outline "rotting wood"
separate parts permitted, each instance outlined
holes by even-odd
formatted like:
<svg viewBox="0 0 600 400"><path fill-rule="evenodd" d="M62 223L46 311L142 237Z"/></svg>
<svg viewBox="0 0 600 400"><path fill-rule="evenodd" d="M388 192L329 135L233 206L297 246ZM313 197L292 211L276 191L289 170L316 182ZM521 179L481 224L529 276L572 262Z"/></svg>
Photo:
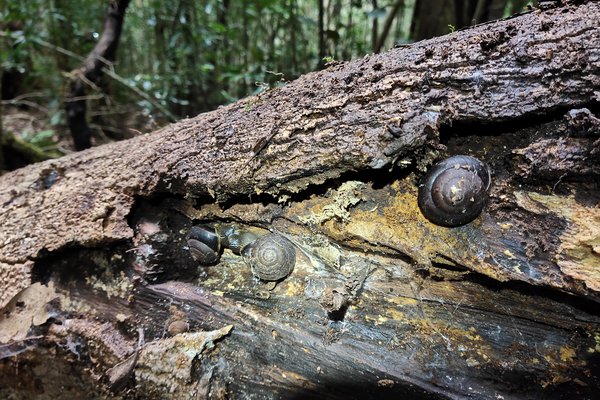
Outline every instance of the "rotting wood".
<svg viewBox="0 0 600 400"><path fill-rule="evenodd" d="M524 16L456 33L308 75L287 86L168 127L154 134L33 166L0 178L3 305L33 279L53 283L60 297L49 304L48 321L29 332L42 338L41 346L65 346L59 359L88 367L98 377L136 351L139 327L149 342L163 338L175 316L183 313L191 331L214 331L233 324L233 331L212 350L198 355L190 376L200 393L222 397L263 392L265 398L313 397L344 398L351 394L452 398L558 398L566 393L583 399L599 390L600 315L596 311L598 281L598 164L596 116L600 87L600 5L593 3ZM184 249L186 232L193 222L218 220L277 231L291 239L299 249L296 270L275 288L257 284L240 258L226 251L219 266L198 269ZM453 229L436 227L422 217L416 205L418 178L433 160L445 154L474 154L492 166L494 182L487 208L473 224ZM342 314L328 315L327 296L333 292L349 296ZM87 324L98 329L96 318L113 326L105 336L67 327ZM124 353L111 348L108 343L121 335L129 346ZM6 354L19 353L30 342L12 343ZM131 380L121 394L141 397ZM539 149L549 142L558 150L548 155ZM6 358L1 371L9 373L14 367ZM82 343L81 348L70 349L74 339Z"/></svg>
<svg viewBox="0 0 600 400"><path fill-rule="evenodd" d="M273 196L292 195L339 176L346 171L389 168L395 161L406 161L422 169L436 155L439 128L464 123L511 121L554 112L559 108L592 104L598 101L600 82L599 70L598 5L590 3L579 7L568 7L545 13L535 13L438 38L309 74L286 86L197 117L174 124L152 134L39 164L5 175L1 178L0 259L4 276L11 265L27 270L26 263L43 253L73 246L97 246L131 238L132 232L126 221L137 197L164 192L202 198L213 196L220 202L228 198L268 193ZM271 135L276 134L256 159L253 150ZM402 133L399 138L389 134L388 125L398 126ZM2 298L3 305L15 292L10 290Z"/></svg>

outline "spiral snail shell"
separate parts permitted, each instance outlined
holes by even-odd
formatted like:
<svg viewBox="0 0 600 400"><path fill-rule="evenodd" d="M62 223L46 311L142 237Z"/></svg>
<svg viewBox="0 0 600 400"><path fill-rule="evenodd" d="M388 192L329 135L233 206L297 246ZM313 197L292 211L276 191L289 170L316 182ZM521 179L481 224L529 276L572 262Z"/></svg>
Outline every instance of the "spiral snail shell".
<svg viewBox="0 0 600 400"><path fill-rule="evenodd" d="M271 233L257 239L242 250L242 255L246 263L249 265L254 276L263 281L278 281L288 276L294 268L295 264L295 248L289 240L278 234Z"/></svg>
<svg viewBox="0 0 600 400"><path fill-rule="evenodd" d="M485 204L486 196L491 180L490 171L486 164L474 157L463 155L455 155L434 165L425 176L419 188L418 199L418 204L424 216L435 224L448 227L454 227L464 225L474 220L481 212Z"/></svg>
<svg viewBox="0 0 600 400"><path fill-rule="evenodd" d="M215 229L205 226L193 226L190 230L187 236L187 242L190 253L192 256L198 263L206 265L215 263L220 259L221 244L221 240Z"/></svg>
<svg viewBox="0 0 600 400"><path fill-rule="evenodd" d="M295 267L295 247L291 242L280 234L270 233L261 236L253 231L241 228L234 224L218 224L214 227L200 225L192 227L187 236L187 244L192 257L199 263L205 265L213 264L219 261L222 248L230 248L234 253L242 255L245 262L250 268L254 276L263 281L278 281L288 276Z"/></svg>

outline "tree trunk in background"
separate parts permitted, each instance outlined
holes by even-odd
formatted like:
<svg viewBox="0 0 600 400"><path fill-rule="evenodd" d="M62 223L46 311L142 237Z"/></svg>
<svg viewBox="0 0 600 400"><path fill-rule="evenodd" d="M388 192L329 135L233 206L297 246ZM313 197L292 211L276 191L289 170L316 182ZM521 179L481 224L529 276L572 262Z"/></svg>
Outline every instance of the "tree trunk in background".
<svg viewBox="0 0 600 400"><path fill-rule="evenodd" d="M242 22L242 48L245 49L250 50L250 46L249 33L248 31L249 27L248 15L244 10L242 13L243 17ZM248 79L246 77L240 87L238 93L238 97L243 97L246 92L249 85ZM244 67L244 71L249 71L249 51L243 51Z"/></svg>
<svg viewBox="0 0 600 400"><path fill-rule="evenodd" d="M326 53L325 33L324 24L324 16L325 12L324 7L324 0L318 0L318 40L319 52L318 56L317 69L323 68L325 62L323 60L327 54Z"/></svg>
<svg viewBox="0 0 600 400"><path fill-rule="evenodd" d="M72 48L73 40L76 36L74 29L72 18L74 18L72 4L72 2L67 0L53 0L51 10L61 16L61 18L49 18L51 28L50 33L51 43L65 49ZM73 69L78 61L61 52L56 51L52 54L56 61L57 69L62 72L67 72ZM90 35L85 42L94 40Z"/></svg>
<svg viewBox="0 0 600 400"><path fill-rule="evenodd" d="M378 25L378 19L374 14L373 18L371 30L371 46L373 50L376 53L380 51L377 50L378 36L379 38ZM378 9L377 0L372 0L372 7L373 11L377 10Z"/></svg>
<svg viewBox="0 0 600 400"><path fill-rule="evenodd" d="M1 100L0 102L0 174L2 174L6 168L4 153L4 136L2 120L3 114L3 106ZM1 65L0 66L0 77L3 76L3 69ZM0 94L2 91L2 83L0 80Z"/></svg>
<svg viewBox="0 0 600 400"><path fill-rule="evenodd" d="M454 0L454 21L457 27L462 27L466 25L465 20L464 10L465 4L464 6L465 0Z"/></svg>
<svg viewBox="0 0 600 400"><path fill-rule="evenodd" d="M411 26L411 39L416 41L437 36L443 35L451 31L447 24L452 24L453 9L453 5L451 1L440 2L436 0L417 0L414 11Z"/></svg>
<svg viewBox="0 0 600 400"><path fill-rule="evenodd" d="M22 81L23 81L24 73L15 68L10 68L12 69L3 70L0 75L1 79L1 93L0 100L10 100L15 98L19 93Z"/></svg>
<svg viewBox="0 0 600 400"><path fill-rule="evenodd" d="M600 3L593 2L542 12L538 11L326 68L270 91L169 126L151 134L23 168L0 178L0 398L108 398L110 391L124 398L409 399L593 399L600 389L600 182L600 41ZM416 203L423 173L437 160L455 154L469 154L489 164L493 181L484 211L475 221L458 228L443 228L425 220ZM193 224L218 222L263 235L270 231L285 236L296 252L292 274L276 285L257 282L244 258L225 249L218 264L200 268L186 251L187 233Z"/></svg>
<svg viewBox="0 0 600 400"><path fill-rule="evenodd" d="M219 87L218 79L217 77L222 66L222 60L217 59L220 52L218 42L214 46L211 50L212 57L207 57L207 59L213 66L212 71L202 71L199 67L198 59L201 55L199 50L188 52L185 58L188 65L187 70L194 72L195 78L189 79L187 87L182 88L185 92L177 95L177 97L187 100L187 104L175 105L178 109L177 115L185 116L189 116L212 109L220 102L220 91L210 89ZM189 39L184 39L184 43L192 43L195 45L197 41L195 30L202 26L202 22L196 21L194 9L197 5L186 1L182 14L188 22L183 25L176 24L171 31L172 38L179 32ZM171 63L173 72L178 71L178 67L175 63ZM201 84L203 75L207 75L205 84ZM200 103L198 108L191 109L191 105ZM171 50L177 51L177 48Z"/></svg>
<svg viewBox="0 0 600 400"><path fill-rule="evenodd" d="M391 28L393 22L400 9L404 4L404 0L396 0L391 10L388 14L384 23L384 26L380 36L378 37L377 42L374 48L374 53L379 53L383 46Z"/></svg>
<svg viewBox="0 0 600 400"><path fill-rule="evenodd" d="M484 18L485 21L490 21L502 18L504 15L504 11L506 8L509 0L489 0L487 7L487 14Z"/></svg>
<svg viewBox="0 0 600 400"><path fill-rule="evenodd" d="M510 10L510 15L513 15L519 13L523 11L525 7L529 2L528 0L513 0Z"/></svg>
<svg viewBox="0 0 600 400"><path fill-rule="evenodd" d="M111 0L106 17L102 34L98 42L92 51L87 57L80 68L72 72L69 94L65 100L65 109L69 128L77 150L82 150L91 147L91 132L86 119L87 110L86 87L98 84L103 68L110 68L115 59L116 50L121 32L126 9L130 0Z"/></svg>
<svg viewBox="0 0 600 400"><path fill-rule="evenodd" d="M230 68L231 62L231 57L232 53L230 49L230 45L228 37L229 25L229 0L223 0L221 5L218 9L218 21L223 27L225 32L219 53L222 57L222 63L221 70L228 68ZM215 87L220 87L222 91L228 91L229 89L226 81L222 83Z"/></svg>
<svg viewBox="0 0 600 400"><path fill-rule="evenodd" d="M484 21L484 17L487 12L487 8L488 0L477 0L475 10L472 17L471 21L471 25L476 25L474 24L480 23Z"/></svg>
<svg viewBox="0 0 600 400"><path fill-rule="evenodd" d="M14 67L0 69L0 100L9 100L13 99L18 95L25 73ZM0 30L11 32L19 31L23 29L23 25L22 21L11 21L5 25L0 20ZM20 59L14 61L26 64L25 60Z"/></svg>
<svg viewBox="0 0 600 400"><path fill-rule="evenodd" d="M501 18L503 15L504 10L507 4L508 0L477 0L476 6L471 21L471 25Z"/></svg>
<svg viewBox="0 0 600 400"><path fill-rule="evenodd" d="M417 0L415 5L411 27L411 38L414 40L420 40L437 36L450 32L453 28L458 29L471 25L501 18L508 0L458 0L441 2L434 0Z"/></svg>
<svg viewBox="0 0 600 400"><path fill-rule="evenodd" d="M294 78L296 77L298 68L297 63L297 50L296 31L298 28L297 12L296 7L297 7L296 0L290 0L288 7L290 11L290 20L288 26L290 30L290 51L291 53L289 70L292 71L292 75Z"/></svg>

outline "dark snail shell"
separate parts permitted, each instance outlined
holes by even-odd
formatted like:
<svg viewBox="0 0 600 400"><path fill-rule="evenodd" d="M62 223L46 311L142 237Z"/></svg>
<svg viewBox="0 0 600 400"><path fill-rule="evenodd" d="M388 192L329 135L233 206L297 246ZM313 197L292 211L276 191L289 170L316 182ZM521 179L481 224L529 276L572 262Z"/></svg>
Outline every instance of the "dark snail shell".
<svg viewBox="0 0 600 400"><path fill-rule="evenodd" d="M257 239L257 240L242 249L242 255L246 263L249 265L254 276L264 281L278 281L288 276L292 271L295 265L295 247L289 240L278 234L271 233Z"/></svg>
<svg viewBox="0 0 600 400"><path fill-rule="evenodd" d="M481 212L485 204L487 191L490 185L490 171L486 164L475 158L463 155L457 155L442 161L433 166L424 178L422 184L419 188L418 201L419 206L424 216L435 224L448 227L454 227L464 225L474 220Z"/></svg>
<svg viewBox="0 0 600 400"><path fill-rule="evenodd" d="M187 236L187 242L191 255L198 263L206 265L213 264L219 260L221 248L221 243L220 238L214 228L203 226L193 226Z"/></svg>

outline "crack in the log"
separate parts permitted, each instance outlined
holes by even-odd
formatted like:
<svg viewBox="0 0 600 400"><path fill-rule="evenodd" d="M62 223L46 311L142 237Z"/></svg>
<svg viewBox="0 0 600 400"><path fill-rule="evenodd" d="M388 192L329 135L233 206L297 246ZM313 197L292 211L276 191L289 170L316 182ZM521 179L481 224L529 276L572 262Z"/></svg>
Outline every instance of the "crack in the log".
<svg viewBox="0 0 600 400"><path fill-rule="evenodd" d="M370 252L376 255L379 255L389 259L400 260L410 265L420 265L419 261L409 254L394 246L384 243L370 241L364 238L353 235L348 238L351 240L357 240L368 246ZM335 242L342 248L355 252L364 252L364 248L337 241ZM381 250L382 249L390 249L392 253Z"/></svg>
<svg viewBox="0 0 600 400"><path fill-rule="evenodd" d="M510 281L502 282L489 277L479 272L470 269L464 265L456 264L469 273L463 276L463 281L472 283L494 291L501 290L510 290L529 297L536 298L542 298L550 301L568 305L581 311L582 312L600 317L600 311L598 308L597 302L593 300L575 296L550 287L537 286L525 281ZM432 262L432 265L441 269L448 269L445 264ZM587 321L590 323L600 325L600 319L597 321ZM530 321L544 324L543 322L532 320ZM431 299L432 302L440 302L437 300Z"/></svg>
<svg viewBox="0 0 600 400"><path fill-rule="evenodd" d="M496 120L489 118L484 120L476 119L467 119L455 118L440 125L439 129L440 143L447 145L450 139L471 136L476 137L497 136L501 136L525 129L530 129L545 124L559 122L564 122L565 115L572 109L587 108L595 114L600 113L600 102L592 102L590 103L582 103L565 106L558 106L551 109L524 114L519 117L513 117L509 119L505 119L501 118Z"/></svg>
<svg viewBox="0 0 600 400"><path fill-rule="evenodd" d="M339 187L343 183L349 181L357 181L366 184L370 184L374 187L379 188L390 184L395 181L404 179L412 173L417 171L417 166L413 164L409 167L405 167L400 170L395 170L393 174L386 170L382 169L348 170L339 174L339 176L326 178L322 183L312 183L306 189L296 192L280 190L280 195L285 195L290 203L300 203L309 199L315 196L325 196L330 189ZM220 209L225 210L235 205L244 205L258 203L265 205L271 204L280 205L279 196L267 192L263 192L259 194L242 194L229 196L226 201L218 202ZM218 203L211 198L205 197L195 203L195 208L200 208L205 205ZM314 175L314 171L312 175L307 175L303 174L286 182L288 184L292 183L297 180Z"/></svg>
<svg viewBox="0 0 600 400"><path fill-rule="evenodd" d="M509 317L518 320L530 322L540 325L557 329L567 332L571 332L578 327L568 327L550 323L537 319L527 317L513 313L468 305L460 302L432 299L434 298L425 298L421 296L416 297L406 296L401 297L410 298L425 303L439 304L445 306L456 309L461 308L480 312L488 315L490 314ZM578 319L578 320L587 324L594 325L598 328L600 328L600 319L595 321L585 320ZM600 317L600 312L596 314Z"/></svg>
<svg viewBox="0 0 600 400"><path fill-rule="evenodd" d="M262 164L259 157L263 150L268 147L271 142L279 132L280 127L279 120L276 120L273 124L271 131L268 136L260 139L252 148L253 154L247 162L246 166L249 166L253 160L258 159L259 161L259 165L252 168L252 179L256 171Z"/></svg>
<svg viewBox="0 0 600 400"><path fill-rule="evenodd" d="M555 43L557 44L562 42L566 38L570 38L574 39L583 34L587 32L594 31L598 28L594 26L587 26L589 27L584 27L574 32L569 32L559 36L551 37L544 37L544 40L532 40L527 42L528 45L535 45L549 43ZM589 48L593 50L593 47Z"/></svg>

